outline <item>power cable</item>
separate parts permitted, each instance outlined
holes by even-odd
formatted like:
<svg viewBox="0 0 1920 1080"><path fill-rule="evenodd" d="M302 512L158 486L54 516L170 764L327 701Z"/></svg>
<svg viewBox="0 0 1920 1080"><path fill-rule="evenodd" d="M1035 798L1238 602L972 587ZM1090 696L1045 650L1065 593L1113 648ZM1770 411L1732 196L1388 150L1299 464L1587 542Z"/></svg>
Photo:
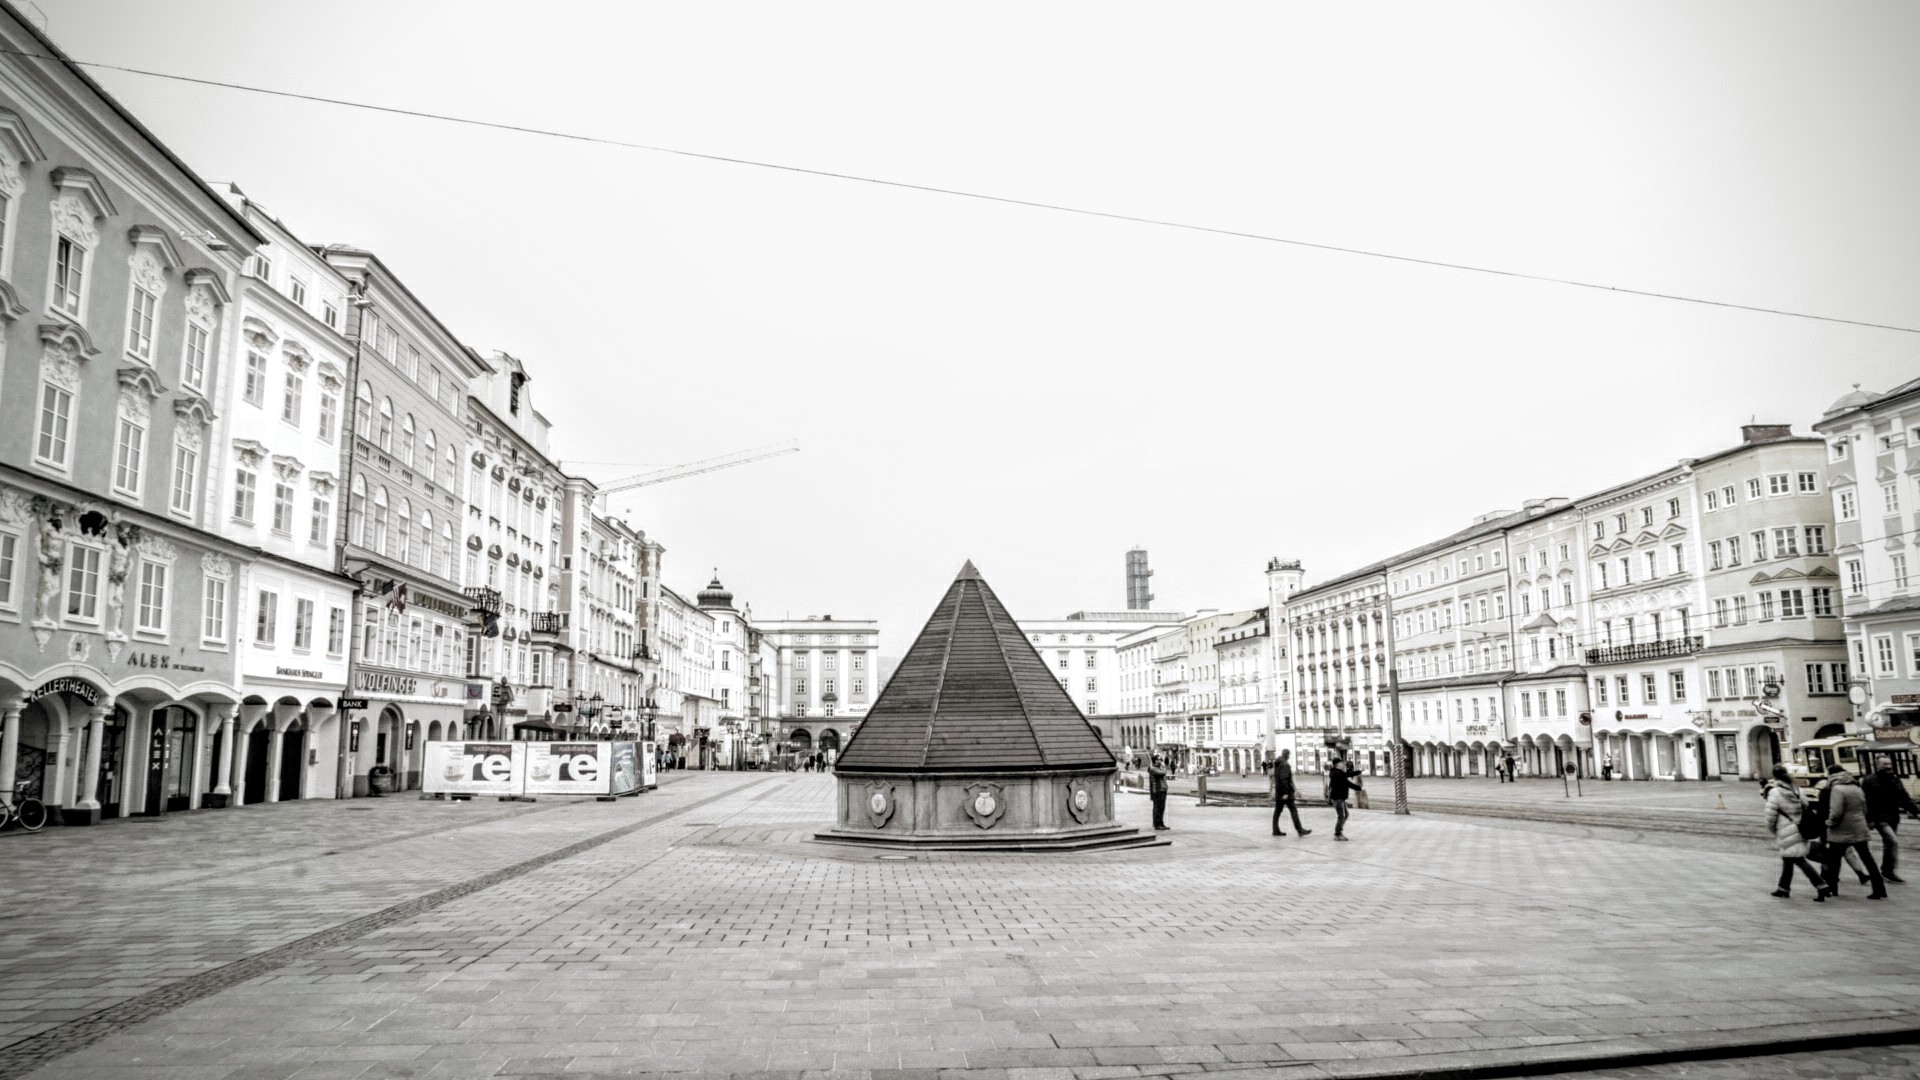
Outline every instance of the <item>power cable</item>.
<svg viewBox="0 0 1920 1080"><path fill-rule="evenodd" d="M262 87L99 62L83 61L0 47L0 53L103 70L396 115L623 148L1015 206L1284 245L1439 268L1701 305L1920 335L1917 328L1634 288L1275 236L1253 232L1019 198L682 149L616 139Z"/></svg>

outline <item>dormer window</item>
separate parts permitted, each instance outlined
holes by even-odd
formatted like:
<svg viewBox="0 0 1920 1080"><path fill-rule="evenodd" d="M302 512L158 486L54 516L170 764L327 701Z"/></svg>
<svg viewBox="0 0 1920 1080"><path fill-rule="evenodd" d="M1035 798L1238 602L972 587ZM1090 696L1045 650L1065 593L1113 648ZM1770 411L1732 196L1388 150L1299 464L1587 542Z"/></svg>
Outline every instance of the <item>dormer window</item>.
<svg viewBox="0 0 1920 1080"><path fill-rule="evenodd" d="M519 412L521 387L528 377L522 372L516 371L510 375L510 386L509 407L510 413L517 416Z"/></svg>

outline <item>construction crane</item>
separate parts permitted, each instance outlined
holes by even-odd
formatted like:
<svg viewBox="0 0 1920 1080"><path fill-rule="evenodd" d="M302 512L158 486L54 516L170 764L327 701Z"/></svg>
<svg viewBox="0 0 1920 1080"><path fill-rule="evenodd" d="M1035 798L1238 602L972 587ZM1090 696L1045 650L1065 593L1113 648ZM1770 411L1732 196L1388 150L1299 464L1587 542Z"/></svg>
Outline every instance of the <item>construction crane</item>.
<svg viewBox="0 0 1920 1080"><path fill-rule="evenodd" d="M762 445L703 460L670 466L635 475L603 485L597 485L604 513L608 496L647 486L746 464L799 451L800 447L797 438L781 442Z"/></svg>

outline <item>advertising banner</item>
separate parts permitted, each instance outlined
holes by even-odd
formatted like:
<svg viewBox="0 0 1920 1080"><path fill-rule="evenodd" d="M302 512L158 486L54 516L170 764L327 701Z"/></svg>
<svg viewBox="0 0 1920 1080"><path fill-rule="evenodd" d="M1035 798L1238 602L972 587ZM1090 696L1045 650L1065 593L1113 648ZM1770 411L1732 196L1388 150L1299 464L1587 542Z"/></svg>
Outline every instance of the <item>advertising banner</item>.
<svg viewBox="0 0 1920 1080"><path fill-rule="evenodd" d="M425 746L422 780L422 791L431 794L452 794L513 796L521 793L524 773L526 743L481 743L430 741Z"/></svg>
<svg viewBox="0 0 1920 1080"><path fill-rule="evenodd" d="M612 744L612 776L609 794L615 796L629 795L639 791L641 783L638 748L634 742L618 742Z"/></svg>
<svg viewBox="0 0 1920 1080"><path fill-rule="evenodd" d="M608 795L612 771L612 744L603 742L531 742L524 744L527 758L524 793L528 795Z"/></svg>
<svg viewBox="0 0 1920 1080"><path fill-rule="evenodd" d="M657 787L657 743L653 741L646 741L641 744L641 788L651 790Z"/></svg>

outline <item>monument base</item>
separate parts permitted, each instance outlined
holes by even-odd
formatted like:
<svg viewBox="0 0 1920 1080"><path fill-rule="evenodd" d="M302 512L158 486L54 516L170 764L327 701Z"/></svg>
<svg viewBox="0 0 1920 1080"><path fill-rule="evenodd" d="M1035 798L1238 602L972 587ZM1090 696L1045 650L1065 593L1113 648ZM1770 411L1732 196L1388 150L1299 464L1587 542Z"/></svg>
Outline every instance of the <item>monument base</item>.
<svg viewBox="0 0 1920 1080"><path fill-rule="evenodd" d="M817 841L918 850L985 851L1074 851L1164 845L1169 841L1116 823L1114 811L1115 769L1109 765L1100 767L1035 770L978 770L923 773L841 769L837 773L836 825L813 836Z"/></svg>
<svg viewBox="0 0 1920 1080"><path fill-rule="evenodd" d="M886 834L864 831L829 829L813 834L813 841L877 849L921 851L1010 852L1060 851L1065 852L1100 851L1171 845L1169 839L1131 827L1113 826L1107 829L1067 834L1039 835L1002 834L956 835L932 835Z"/></svg>

